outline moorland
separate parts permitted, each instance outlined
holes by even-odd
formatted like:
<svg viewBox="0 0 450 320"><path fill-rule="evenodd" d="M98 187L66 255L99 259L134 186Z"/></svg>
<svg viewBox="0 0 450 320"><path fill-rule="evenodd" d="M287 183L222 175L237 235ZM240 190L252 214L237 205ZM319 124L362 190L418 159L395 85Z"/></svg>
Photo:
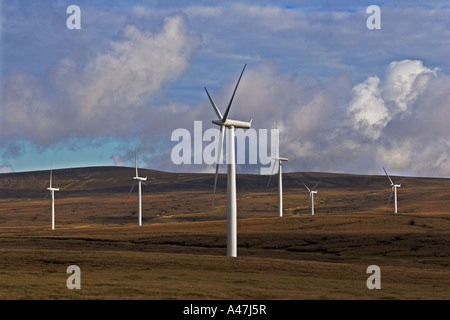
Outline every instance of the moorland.
<svg viewBox="0 0 450 320"><path fill-rule="evenodd" d="M226 257L226 175L219 176L215 207L211 206L214 174L171 173L140 169L140 176L148 176L148 185L142 187L143 225L138 227L138 198L136 189L129 195L134 169L125 167L89 167L53 170L53 186L61 188L55 195L55 230L51 230L51 199L46 196L50 171L42 171L0 174L0 299L148 299L152 300L185 299L282 299L286 300L321 299L432 299L446 300L450 298L450 179L407 177L398 190L398 213L394 215L392 204L386 205L391 188L385 175L359 175L313 172L283 173L284 208L283 217L278 217L278 203L277 176L272 177L269 187L267 176L237 174L238 229L238 258ZM66 283L68 276L66 268L75 264L81 269L81 290L68 290ZM368 289L366 285L369 265L378 265L381 271L381 289ZM300 179L311 185L321 180L315 199L315 216L308 209L308 194Z"/></svg>

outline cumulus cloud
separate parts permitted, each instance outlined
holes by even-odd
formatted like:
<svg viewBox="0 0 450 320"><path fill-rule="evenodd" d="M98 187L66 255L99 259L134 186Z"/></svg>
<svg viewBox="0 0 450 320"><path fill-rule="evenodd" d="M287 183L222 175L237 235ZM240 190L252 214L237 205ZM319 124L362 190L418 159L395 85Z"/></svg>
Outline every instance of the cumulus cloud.
<svg viewBox="0 0 450 320"><path fill-rule="evenodd" d="M253 118L252 129L280 129L280 154L290 158L286 171L331 171L382 174L381 167L385 166L398 173L409 174L413 172L422 174L449 175L449 147L450 130L444 119L449 119L449 93L443 88L448 84L449 77L423 65L422 61L402 60L388 64L384 73L369 77L360 83L353 84L348 77L338 77L327 82L311 78L302 78L281 73L273 61L268 61L252 66L245 71L236 95L230 115L231 119L244 120ZM235 78L225 80L219 89L209 91L223 112L231 96L240 70L236 70ZM214 126L208 123L216 117L206 98L202 103L189 109L196 116L195 120L206 120L203 130ZM192 132L193 117L187 116L182 126ZM160 164L175 171L181 169L161 158ZM252 173L259 173L260 165L245 168ZM183 167L183 171L199 171L201 166Z"/></svg>
<svg viewBox="0 0 450 320"><path fill-rule="evenodd" d="M443 87L449 84L449 76L444 74L438 75L438 68L432 69L424 66L422 61L416 60L392 61L387 67L383 79L376 76L367 78L364 82L357 85L352 90L353 96L348 107L348 115L354 131L369 139L370 143L365 142L361 139L355 140L362 146L372 146L368 150L374 171L383 164L404 173L414 173L426 174L432 172L436 175L450 175L448 168L449 153L448 142L450 135L449 127L441 117L448 118L450 112L448 108L449 94Z"/></svg>
<svg viewBox="0 0 450 320"><path fill-rule="evenodd" d="M423 65L422 61L416 60L404 60L400 61L395 61L390 63L387 69L385 79L383 83L383 99L389 104L391 104L391 112L394 116L398 113L406 111L414 102L417 98L419 94L423 92L431 78L436 76L437 69L429 69Z"/></svg>
<svg viewBox="0 0 450 320"><path fill-rule="evenodd" d="M413 172L417 174L424 175L449 176L450 148L450 128L448 125L448 121L450 114L449 104L450 100L450 93L443 88L450 87L450 79L449 75L436 73L436 76L431 77L425 86L421 87L420 93L416 97L407 104L407 111L396 118L393 118L383 131L385 132L384 139L378 143L383 149L379 151L385 155L386 161L391 161L393 166L399 170ZM397 153L399 149L405 151L402 153Z"/></svg>
<svg viewBox="0 0 450 320"><path fill-rule="evenodd" d="M382 83L380 79L376 76L367 78L367 80L353 88L353 98L348 109L349 114L352 118L355 128L360 131L367 137L373 140L379 139L382 130L387 126L388 122L398 115L406 112L413 107L414 102L417 98L426 88L431 78L436 76L436 71L425 67L421 61L404 60L391 62L387 68L385 77Z"/></svg>
<svg viewBox="0 0 450 320"><path fill-rule="evenodd" d="M97 117L104 117L113 110L127 113L140 107L153 95L159 92L168 83L175 80L189 66L189 59L198 39L189 35L184 15L166 17L161 32L156 35L148 31L142 31L131 25L126 26L123 32L122 39L111 43L111 49L107 52L98 54L84 69L72 94L74 102L80 109L81 119L88 120Z"/></svg>
<svg viewBox="0 0 450 320"><path fill-rule="evenodd" d="M191 55L198 42L198 37L189 32L186 15L178 14L166 18L161 29L155 33L139 29L131 25L126 26L118 40L111 41L107 50L100 51L85 63L85 67L80 69L79 65L69 57L62 59L59 64L49 71L50 83L44 83L34 75L20 70L12 70L2 81L1 131L0 139L17 138L28 139L42 145L60 141L73 137L89 137L108 136L125 137L154 120L151 109L154 104L150 101L172 83L188 68Z"/></svg>
<svg viewBox="0 0 450 320"><path fill-rule="evenodd" d="M348 112L352 118L355 128L361 131L367 137L373 140L378 139L381 133L381 131L386 125L389 120L389 111L381 95L381 91L379 87L380 81L379 77L370 77L365 81L352 89L354 95L352 100L349 105Z"/></svg>

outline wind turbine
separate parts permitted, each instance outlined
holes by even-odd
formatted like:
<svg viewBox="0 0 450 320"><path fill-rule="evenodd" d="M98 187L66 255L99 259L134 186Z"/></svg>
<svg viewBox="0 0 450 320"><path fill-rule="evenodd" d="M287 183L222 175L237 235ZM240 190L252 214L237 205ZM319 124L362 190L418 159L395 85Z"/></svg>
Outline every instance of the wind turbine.
<svg viewBox="0 0 450 320"><path fill-rule="evenodd" d="M274 173L276 166L278 166L278 193L279 213L279 217L283 217L282 194L282 162L287 161L288 161L288 158L280 157L279 156L279 134L277 134L276 141L276 156L271 158L274 160L272 173L270 177L269 178L268 185L266 186L269 186L271 177Z"/></svg>
<svg viewBox="0 0 450 320"><path fill-rule="evenodd" d="M301 179L301 181L308 191L309 193L309 197L308 210L311 205L311 214L314 215L314 194L317 194L317 191L314 190L319 184L322 181L320 181L313 187L310 189Z"/></svg>
<svg viewBox="0 0 450 320"><path fill-rule="evenodd" d="M146 186L147 185L144 181L148 180L147 179L147 177L143 178L144 177L139 177L137 163L137 156L135 151L135 164L136 176L132 178L135 180L135 181L134 181L129 193L130 195L133 190L136 184L136 180L137 182L138 181L139 200L139 204L138 225L141 226L142 224L142 206L141 189L141 185L143 182Z"/></svg>
<svg viewBox="0 0 450 320"><path fill-rule="evenodd" d="M389 197L388 204L388 206L391 200L393 192L394 194L394 213L397 213L397 188L398 188L402 187L400 183L406 179L406 178L403 179L394 183L388 174L385 168L383 166L383 169L387 176L391 184L391 192Z"/></svg>
<svg viewBox="0 0 450 320"><path fill-rule="evenodd" d="M226 127L228 130L227 163L228 167L227 168L227 256L236 257L237 255L237 213L236 190L235 152L235 138L234 129L237 128L247 129L251 128L251 120L247 122L244 121L232 120L228 118L232 103L238 86L246 66L245 64L244 66L229 103L224 115L222 115L205 86L205 89L212 106L218 117L218 120L213 120L212 123L220 126L221 130L218 147L219 147L217 155L215 179L214 186L213 205L214 207L214 202L218 175L218 171L222 153L224 133Z"/></svg>
<svg viewBox="0 0 450 320"><path fill-rule="evenodd" d="M52 187L52 168L50 171L50 183L49 188L46 189L49 190L50 193L52 198L52 216L51 229L54 230L55 222L55 216L54 199L54 193L55 191L59 191L59 188L56 188Z"/></svg>

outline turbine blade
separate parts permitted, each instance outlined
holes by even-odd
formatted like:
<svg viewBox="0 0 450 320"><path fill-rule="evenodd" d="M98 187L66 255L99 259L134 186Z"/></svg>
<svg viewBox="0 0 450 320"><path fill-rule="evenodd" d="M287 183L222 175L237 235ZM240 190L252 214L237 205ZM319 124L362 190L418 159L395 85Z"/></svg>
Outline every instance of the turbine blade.
<svg viewBox="0 0 450 320"><path fill-rule="evenodd" d="M278 159L274 159L274 164L271 175L273 175L275 172L275 168L277 168L277 166L279 171L280 160Z"/></svg>
<svg viewBox="0 0 450 320"><path fill-rule="evenodd" d="M136 179L133 183L133 184L129 192L128 197L134 189L136 184Z"/></svg>
<svg viewBox="0 0 450 320"><path fill-rule="evenodd" d="M267 186L268 188L270 183L271 178L274 174L275 169L278 165L279 166L279 161L281 160L277 159L273 159L274 163L273 161L273 166L272 171L270 175L269 180ZM278 164L277 163L278 161Z"/></svg>
<svg viewBox="0 0 450 320"><path fill-rule="evenodd" d="M276 146L275 144L276 157L280 157L279 154L279 134L278 123L276 126L277 131L275 132L277 132L275 142Z"/></svg>
<svg viewBox="0 0 450 320"><path fill-rule="evenodd" d="M386 174L392 185L394 184L392 180L388 174L384 167L383 168L383 169Z"/></svg>
<svg viewBox="0 0 450 320"><path fill-rule="evenodd" d="M300 180L309 192L311 192L311 191L302 180Z"/></svg>
<svg viewBox="0 0 450 320"><path fill-rule="evenodd" d="M214 102L210 95L208 91L205 86L205 90L207 94L211 104L217 115L219 119L222 119L223 117L220 111Z"/></svg>
<svg viewBox="0 0 450 320"><path fill-rule="evenodd" d="M50 175L50 189L52 186L52 170L51 168Z"/></svg>
<svg viewBox="0 0 450 320"><path fill-rule="evenodd" d="M404 178L396 182L396 184L399 184L408 178Z"/></svg>
<svg viewBox="0 0 450 320"><path fill-rule="evenodd" d="M138 177L138 172L137 161L137 157L136 148L135 151L135 165L136 173L136 177Z"/></svg>
<svg viewBox="0 0 450 320"><path fill-rule="evenodd" d="M267 186L268 188L271 180L272 175L270 175L269 178Z"/></svg>
<svg viewBox="0 0 450 320"><path fill-rule="evenodd" d="M216 163L219 164L223 161L223 145L225 129L225 126L221 126L221 130L219 138L218 146L218 150Z"/></svg>
<svg viewBox="0 0 450 320"><path fill-rule="evenodd" d="M391 200L394 189L394 186L393 188L392 186L391 191L388 201L387 206L389 205Z"/></svg>
<svg viewBox="0 0 450 320"><path fill-rule="evenodd" d="M311 189L312 190L313 190L318 186L321 181L321 180Z"/></svg>
<svg viewBox="0 0 450 320"><path fill-rule="evenodd" d="M246 66L246 64L245 64L240 76L237 83L232 96L229 103L225 113L222 119L224 123L227 120L231 107L236 91L242 76Z"/></svg>
<svg viewBox="0 0 450 320"><path fill-rule="evenodd" d="M48 191L45 196L44 199L47 199L50 193L50 191Z"/></svg>
<svg viewBox="0 0 450 320"><path fill-rule="evenodd" d="M216 166L215 180L214 184L213 199L212 204L212 208L214 208L215 204L215 198L216 190L218 175L219 163L217 163Z"/></svg>
<svg viewBox="0 0 450 320"><path fill-rule="evenodd" d="M214 209L215 202L215 198L217 183L219 166L221 161L222 156L223 142L225 127L226 126L221 126L221 133L219 137L219 140L217 158L216 164L215 179L214 185L213 198L212 206Z"/></svg>

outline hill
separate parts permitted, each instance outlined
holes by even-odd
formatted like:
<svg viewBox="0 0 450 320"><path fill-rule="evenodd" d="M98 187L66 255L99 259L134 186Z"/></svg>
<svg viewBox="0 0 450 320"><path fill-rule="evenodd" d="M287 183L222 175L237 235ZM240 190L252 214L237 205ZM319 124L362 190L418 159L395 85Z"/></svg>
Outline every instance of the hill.
<svg viewBox="0 0 450 320"><path fill-rule="evenodd" d="M389 181L382 175L359 175L313 172L283 174L284 207L286 214L296 214L307 213L308 201L308 194L300 180L311 186L321 180L315 200L315 210L319 213L384 212L393 211L386 206L390 191ZM206 219L215 219L217 213L226 203L226 174L219 174L217 190L217 209L211 210L214 174L171 173L145 169L140 169L140 176L148 176L147 185L143 187L144 206L147 212L145 219L151 219L163 215L182 218L183 214L194 213ZM135 212L136 192L129 194L133 181L134 169L126 167L88 167L84 168L58 169L53 171L53 185L59 187L60 191L56 193L57 205L62 206L76 203L78 208L72 208L73 212L83 211L86 203L82 198L88 198L92 206L97 201L101 207L109 207L106 198L111 198L112 211L122 210L122 216ZM436 212L446 213L450 203L450 179L408 177L398 190L399 212L407 213ZM242 217L258 215L271 215L277 208L278 180L276 175L272 177L268 187L269 176L237 174L238 204ZM49 199L46 199L49 176L49 171L0 174L0 201L7 203L21 199L43 207L48 207Z"/></svg>

